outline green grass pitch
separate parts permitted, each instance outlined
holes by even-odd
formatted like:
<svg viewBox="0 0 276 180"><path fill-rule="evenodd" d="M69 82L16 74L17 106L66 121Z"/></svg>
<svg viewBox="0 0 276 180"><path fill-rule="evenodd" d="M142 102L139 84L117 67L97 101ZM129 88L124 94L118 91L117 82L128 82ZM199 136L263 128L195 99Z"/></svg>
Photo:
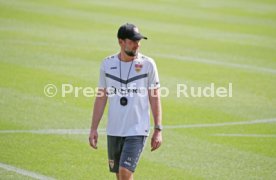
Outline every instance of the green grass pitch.
<svg viewBox="0 0 276 180"><path fill-rule="evenodd" d="M19 170L9 170L3 166L8 165L19 169L57 179L115 179L114 175L109 173L105 134L100 132L98 150L93 150L89 147L87 130L90 126L94 97L85 97L81 95L76 99L73 94L62 97L59 90L54 98L46 97L44 93L44 85L53 84L60 88L63 83L71 84L77 87L97 87L100 62L107 56L118 52L119 48L116 37L117 30L120 25L129 22L136 24L148 39L142 41L141 48L142 53L155 59L158 69L162 87L168 87L170 91L169 97L162 97L164 130L163 135L164 143L157 152L150 152L149 138L135 174L135 179L246 179L274 179L276 175L276 19L276 2L271 0L235 0L231 1L213 0L185 0L181 1L151 0L132 1L76 0L67 1L41 0L0 0L0 139L0 179L32 179L31 175L25 175ZM217 86L227 87L230 81L233 85L233 98L195 98L177 97L176 83L199 87L206 87L213 82ZM108 119L106 110L99 129L104 129Z"/></svg>

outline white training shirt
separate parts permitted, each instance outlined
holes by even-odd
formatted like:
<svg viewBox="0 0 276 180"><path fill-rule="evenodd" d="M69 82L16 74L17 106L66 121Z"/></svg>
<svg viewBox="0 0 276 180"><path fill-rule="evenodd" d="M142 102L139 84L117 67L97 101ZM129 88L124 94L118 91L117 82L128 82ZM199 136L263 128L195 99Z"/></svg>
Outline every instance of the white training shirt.
<svg viewBox="0 0 276 180"><path fill-rule="evenodd" d="M122 136L120 137L140 135L148 136L150 129L150 108L148 94L148 89L159 88L160 86L157 68L154 60L139 53L138 56L132 61L129 62L119 61L118 54L110 56L103 60L100 70L99 88L107 88L109 103L107 130L107 135L114 136ZM127 97L128 102L126 106L121 106L120 101L121 97ZM121 65L121 78L120 75L120 63Z"/></svg>

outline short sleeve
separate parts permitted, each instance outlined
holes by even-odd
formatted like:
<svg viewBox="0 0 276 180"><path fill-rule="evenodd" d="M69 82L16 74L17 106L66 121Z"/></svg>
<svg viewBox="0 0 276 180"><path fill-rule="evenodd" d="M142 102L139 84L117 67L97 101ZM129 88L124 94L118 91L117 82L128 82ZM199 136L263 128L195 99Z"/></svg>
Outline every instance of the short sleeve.
<svg viewBox="0 0 276 180"><path fill-rule="evenodd" d="M106 81L105 74L104 61L101 63L100 70L100 74L99 79L98 88L106 88Z"/></svg>
<svg viewBox="0 0 276 180"><path fill-rule="evenodd" d="M149 76L148 79L148 88L151 89L155 89L160 88L160 84L159 80L158 71L155 63L152 59L151 63L151 67L150 65L148 76Z"/></svg>

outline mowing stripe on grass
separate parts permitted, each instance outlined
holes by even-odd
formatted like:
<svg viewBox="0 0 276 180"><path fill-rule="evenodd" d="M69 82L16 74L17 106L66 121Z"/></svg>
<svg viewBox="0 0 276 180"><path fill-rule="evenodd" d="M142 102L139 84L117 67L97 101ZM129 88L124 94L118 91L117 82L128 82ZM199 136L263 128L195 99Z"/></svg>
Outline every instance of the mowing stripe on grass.
<svg viewBox="0 0 276 180"><path fill-rule="evenodd" d="M269 68L263 67L259 67L251 65L246 64L242 64L227 62L220 61L209 59L197 57L188 56L176 55L171 55L159 53L157 54L152 53L151 55L154 57L155 57L178 60L183 61L197 62L198 63L209 64L223 66L227 67L234 68L242 69L257 72L259 72L271 74L276 74L276 69ZM106 52L112 51L115 49L109 49L105 48L105 49L98 48L97 51Z"/></svg>
<svg viewBox="0 0 276 180"><path fill-rule="evenodd" d="M154 54L154 56L162 58L167 58L184 61L188 61L202 63L206 64L219 65L234 68L244 69L253 71L258 72L268 73L272 74L276 74L276 70L271 68L259 67L254 66L245 64L241 64L233 63L218 61L202 58L186 56L174 55L156 54Z"/></svg>
<svg viewBox="0 0 276 180"><path fill-rule="evenodd" d="M238 125L242 125L255 124L268 123L272 123L276 122L276 118L272 119L266 119L254 120L248 121L232 122L217 123L205 124L200 124L184 125L176 125L166 126L163 128L169 129L186 128L196 128L213 127L227 126Z"/></svg>
<svg viewBox="0 0 276 180"><path fill-rule="evenodd" d="M22 169L9 165L5 164L0 162L0 168L4 169L8 171L12 171L25 176L31 177L36 179L45 180L54 180L54 178L45 176L38 173L37 173L30 171Z"/></svg>
<svg viewBox="0 0 276 180"><path fill-rule="evenodd" d="M274 134L225 134L221 133L223 134L212 134L212 136L218 136L233 137L248 137L263 138L276 138L276 135Z"/></svg>
<svg viewBox="0 0 276 180"><path fill-rule="evenodd" d="M272 119L264 119L247 121L233 122L216 123L206 124L201 124L181 125L169 125L163 127L166 129L171 129L190 128L195 128L214 127L226 126L239 125L257 124L268 123L274 123L276 122L276 118ZM40 129L38 130L0 130L0 134L18 133L22 133L41 134L61 134L59 135L66 134L86 134L88 135L90 130L88 129ZM105 128L101 128L99 129L98 130L99 134L106 134Z"/></svg>

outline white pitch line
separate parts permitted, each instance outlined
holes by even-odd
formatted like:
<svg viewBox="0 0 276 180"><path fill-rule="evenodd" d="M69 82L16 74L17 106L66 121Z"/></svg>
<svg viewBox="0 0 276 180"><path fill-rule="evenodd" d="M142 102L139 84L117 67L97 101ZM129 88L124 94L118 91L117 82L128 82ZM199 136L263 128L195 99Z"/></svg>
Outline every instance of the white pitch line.
<svg viewBox="0 0 276 180"><path fill-rule="evenodd" d="M12 171L18 174L19 174L30 177L41 180L54 180L54 178L46 176L41 174L26 170L22 169L9 165L5 164L0 162L0 168L4 169L8 171Z"/></svg>
<svg viewBox="0 0 276 180"><path fill-rule="evenodd" d="M232 137L249 137L264 138L276 138L276 135L274 134L227 134L221 133L223 134L214 134L211 136L217 136Z"/></svg>
<svg viewBox="0 0 276 180"><path fill-rule="evenodd" d="M172 55L154 54L154 56L156 56L164 58L169 58L184 61L188 61L202 63L207 64L220 65L228 67L244 69L267 73L276 74L276 69L267 68L263 67L259 67L245 64L240 64L225 62L212 60L208 59L193 57L186 56Z"/></svg>
<svg viewBox="0 0 276 180"><path fill-rule="evenodd" d="M272 119L268 119L254 120L248 121L232 122L217 123L205 124L200 124L184 125L176 125L164 126L164 128L169 129L187 128L195 128L212 127L228 126L237 125L242 125L255 124L268 123L272 123L276 122L276 118Z"/></svg>
<svg viewBox="0 0 276 180"><path fill-rule="evenodd" d="M272 119L264 119L247 121L233 122L216 123L206 124L190 124L178 125L168 125L164 126L164 129L174 129L191 128L195 128L214 127L220 127L225 126L242 125L257 124L268 123L274 123L276 122L276 118ZM0 130L0 134L4 134L21 133L41 134L55 134L59 135L74 134L83 134L88 135L90 130L88 129L39 129L37 130ZM99 134L106 134L106 132L104 128L101 128L97 130Z"/></svg>
<svg viewBox="0 0 276 180"><path fill-rule="evenodd" d="M21 133L41 134L56 134L60 135L69 134L86 134L88 135L90 131L89 129L40 129L36 130L0 130L0 134ZM100 134L104 134L105 133L105 129L98 129L98 133Z"/></svg>

